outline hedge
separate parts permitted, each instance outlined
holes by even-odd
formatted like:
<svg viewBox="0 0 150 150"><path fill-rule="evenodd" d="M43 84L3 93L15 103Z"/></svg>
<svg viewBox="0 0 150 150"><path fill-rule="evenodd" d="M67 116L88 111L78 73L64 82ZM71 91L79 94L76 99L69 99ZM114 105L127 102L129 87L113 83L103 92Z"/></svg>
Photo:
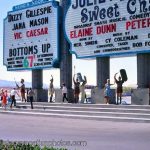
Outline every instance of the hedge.
<svg viewBox="0 0 150 150"><path fill-rule="evenodd" d="M0 150L68 150L64 148L60 148L46 147L46 146L42 148L38 145L27 144L16 142L18 143L14 142L5 142L2 140L0 140Z"/></svg>

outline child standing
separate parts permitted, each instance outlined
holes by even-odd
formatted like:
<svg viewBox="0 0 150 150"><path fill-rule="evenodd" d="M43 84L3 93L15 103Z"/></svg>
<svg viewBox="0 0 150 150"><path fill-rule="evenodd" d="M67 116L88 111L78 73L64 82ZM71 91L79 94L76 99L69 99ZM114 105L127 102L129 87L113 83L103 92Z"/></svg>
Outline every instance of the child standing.
<svg viewBox="0 0 150 150"><path fill-rule="evenodd" d="M64 103L65 98L68 103L67 92L67 88L65 84L66 83L63 83L62 88L63 101Z"/></svg>

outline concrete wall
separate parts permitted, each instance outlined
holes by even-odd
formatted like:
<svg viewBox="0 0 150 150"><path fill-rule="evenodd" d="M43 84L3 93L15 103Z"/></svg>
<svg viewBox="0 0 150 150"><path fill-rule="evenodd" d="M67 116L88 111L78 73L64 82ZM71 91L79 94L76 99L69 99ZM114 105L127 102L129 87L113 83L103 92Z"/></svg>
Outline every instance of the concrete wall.
<svg viewBox="0 0 150 150"><path fill-rule="evenodd" d="M131 104L134 105L149 105L150 104L149 95L149 88L141 88L143 89L140 88L138 89L132 89L131 94L132 92L131 97Z"/></svg>
<svg viewBox="0 0 150 150"><path fill-rule="evenodd" d="M91 92L91 103L96 104L96 103L103 104L104 104L104 90L102 89L92 89ZM56 89L55 92L55 102L60 103L62 103L62 97L63 99L61 89ZM110 100L110 104L116 104L116 100L115 102L116 98L115 93L115 89L111 89L111 91L112 95ZM72 103L73 103L73 98L68 101ZM72 91L73 93L73 90Z"/></svg>
<svg viewBox="0 0 150 150"><path fill-rule="evenodd" d="M97 103L104 104L104 89L102 89L94 88L96 89L92 89L91 92L91 96L92 102L93 104ZM116 104L116 98L115 93L115 89L111 89L111 93L112 95L110 99L110 104Z"/></svg>
<svg viewBox="0 0 150 150"><path fill-rule="evenodd" d="M62 90L60 89L55 89L55 102L58 103L62 103L63 101ZM73 103L74 97L70 98L69 99L68 95L67 93L67 97L69 101L69 103ZM70 95L74 96L73 95L73 89L68 89L68 91L67 89L68 93L72 93ZM65 101L66 103L66 100Z"/></svg>
<svg viewBox="0 0 150 150"><path fill-rule="evenodd" d="M35 96L34 97L34 101L39 102L48 102L48 90L44 89L34 89Z"/></svg>
<svg viewBox="0 0 150 150"><path fill-rule="evenodd" d="M55 102L57 103L61 103L62 101L62 94L61 89L55 89Z"/></svg>

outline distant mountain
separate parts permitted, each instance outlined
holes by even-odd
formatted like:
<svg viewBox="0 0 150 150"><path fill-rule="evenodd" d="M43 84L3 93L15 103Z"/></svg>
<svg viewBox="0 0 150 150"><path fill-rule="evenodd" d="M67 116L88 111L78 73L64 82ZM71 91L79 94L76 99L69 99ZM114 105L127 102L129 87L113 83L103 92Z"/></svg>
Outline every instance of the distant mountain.
<svg viewBox="0 0 150 150"><path fill-rule="evenodd" d="M15 87L16 87L16 85L15 81L10 81L4 80L0 80L0 85L1 89L3 87L12 87L10 88ZM26 87L31 87L31 83L29 82L25 82ZM17 82L18 84L20 83L18 82Z"/></svg>
<svg viewBox="0 0 150 150"><path fill-rule="evenodd" d="M10 88L8 87L12 88L17 86L16 85L15 81L14 81L0 80L0 88L4 88L5 87ZM27 88L32 87L32 83L30 82L25 82L25 85ZM48 88L48 85L44 84L43 86L44 88ZM18 84L21 84L19 83L21 82L17 81Z"/></svg>

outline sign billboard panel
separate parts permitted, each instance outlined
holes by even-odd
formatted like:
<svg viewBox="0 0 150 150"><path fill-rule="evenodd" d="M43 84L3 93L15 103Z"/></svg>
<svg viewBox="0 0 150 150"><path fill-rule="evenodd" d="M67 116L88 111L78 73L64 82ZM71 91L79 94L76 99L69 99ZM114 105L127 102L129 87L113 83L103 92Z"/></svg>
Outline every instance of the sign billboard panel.
<svg viewBox="0 0 150 150"><path fill-rule="evenodd" d="M58 37L58 2L54 1L48 1L46 0L38 1L34 1L16 6L13 7L13 11L8 12L7 16L4 20L4 50L3 48L4 56L4 65L6 65L9 71L10 70L32 69L47 68L54 67L59 60Z"/></svg>
<svg viewBox="0 0 150 150"><path fill-rule="evenodd" d="M66 14L65 19L65 30L66 36L71 46L71 52L75 54L79 58L93 57L114 56L129 54L134 54L139 53L150 52L150 1L144 0L70 0L70 6Z"/></svg>

